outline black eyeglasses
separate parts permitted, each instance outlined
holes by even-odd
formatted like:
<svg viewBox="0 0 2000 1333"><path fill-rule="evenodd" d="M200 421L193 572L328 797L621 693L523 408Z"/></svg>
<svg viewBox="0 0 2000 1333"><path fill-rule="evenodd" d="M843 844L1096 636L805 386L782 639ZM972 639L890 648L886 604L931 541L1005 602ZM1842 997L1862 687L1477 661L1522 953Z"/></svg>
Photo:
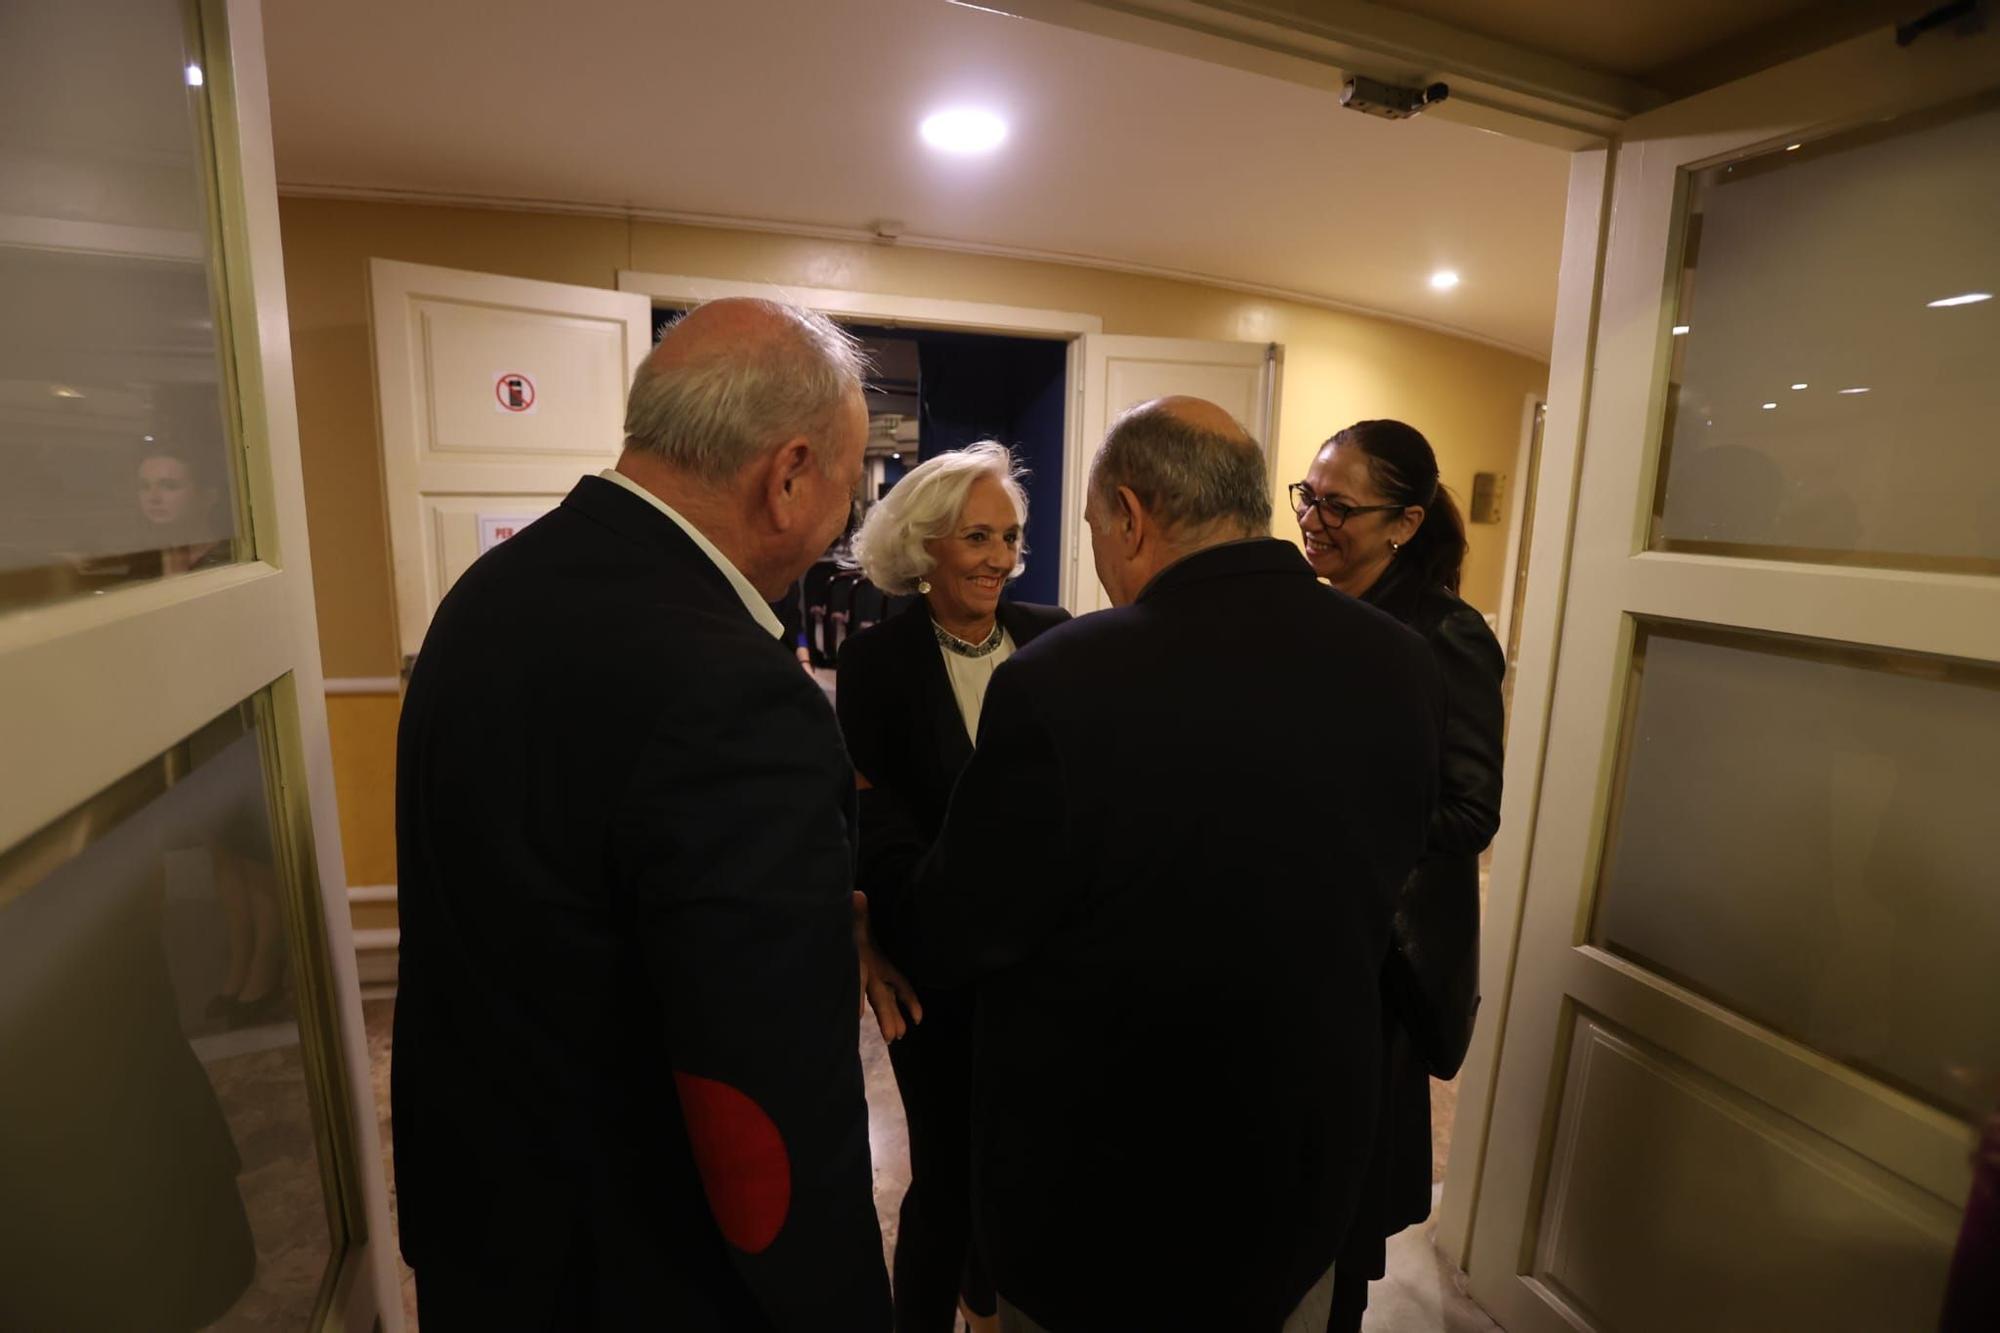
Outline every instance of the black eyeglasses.
<svg viewBox="0 0 2000 1333"><path fill-rule="evenodd" d="M1379 512L1401 512L1409 506L1389 504L1362 506L1353 506L1325 497L1316 496L1304 482L1290 484L1288 490L1295 513L1301 520L1308 510L1317 508L1325 526L1330 529L1340 529L1353 515Z"/></svg>

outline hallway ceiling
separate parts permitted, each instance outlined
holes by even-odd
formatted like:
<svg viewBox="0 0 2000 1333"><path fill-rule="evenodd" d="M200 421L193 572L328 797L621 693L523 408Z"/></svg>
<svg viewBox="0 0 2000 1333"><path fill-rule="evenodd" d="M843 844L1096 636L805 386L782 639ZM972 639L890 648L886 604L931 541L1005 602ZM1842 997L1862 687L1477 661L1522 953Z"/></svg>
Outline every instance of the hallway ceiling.
<svg viewBox="0 0 2000 1333"><path fill-rule="evenodd" d="M633 210L798 226L866 229L892 218L913 238L1054 254L1266 287L1454 329L1546 358L1553 319L1567 169L1562 152L1435 120L1382 121L1339 108L1334 86L1316 89L1074 31L933 0L829 4L814 0L576 0L557 9L531 0L355 0L339 6L267 0L266 19L277 164L283 187ZM1011 123L1008 143L988 158L945 158L919 142L917 122L931 110L964 103L994 109ZM1462 275L1456 290L1434 291L1427 280L1440 267Z"/></svg>

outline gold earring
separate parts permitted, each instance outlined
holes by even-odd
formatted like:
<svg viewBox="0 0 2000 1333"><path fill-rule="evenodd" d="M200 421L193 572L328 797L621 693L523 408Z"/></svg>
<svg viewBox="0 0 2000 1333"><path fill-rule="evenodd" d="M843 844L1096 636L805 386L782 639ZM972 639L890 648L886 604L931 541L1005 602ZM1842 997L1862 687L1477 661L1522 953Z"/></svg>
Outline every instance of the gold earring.
<svg viewBox="0 0 2000 1333"><path fill-rule="evenodd" d="M932 587L928 580L920 578L917 582L916 586L917 592L921 595L927 595L932 591Z"/></svg>

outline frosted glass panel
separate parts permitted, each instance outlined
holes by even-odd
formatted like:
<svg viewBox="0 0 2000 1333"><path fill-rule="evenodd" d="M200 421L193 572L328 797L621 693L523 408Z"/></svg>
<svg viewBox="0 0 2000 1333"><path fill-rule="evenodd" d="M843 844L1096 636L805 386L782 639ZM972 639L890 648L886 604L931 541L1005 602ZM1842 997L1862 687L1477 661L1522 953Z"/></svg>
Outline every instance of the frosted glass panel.
<svg viewBox="0 0 2000 1333"><path fill-rule="evenodd" d="M229 563L241 557L211 260L205 78L181 0L6 0L0 6L0 273L0 610Z"/></svg>
<svg viewBox="0 0 2000 1333"><path fill-rule="evenodd" d="M300 1015L313 992L292 969L295 953L269 811L262 731L248 705L221 718L0 858L0 1282L0 1329L299 1330L314 1328L326 1277L339 1250Z"/></svg>
<svg viewBox="0 0 2000 1333"><path fill-rule="evenodd" d="M1692 173L1675 337L1664 472L1653 532L1654 548L1886 566L2000 573L2000 300L2000 269L2000 105L1991 99L1800 144Z"/></svg>
<svg viewBox="0 0 2000 1333"><path fill-rule="evenodd" d="M1858 652L1811 642L1655 628L1644 633L1595 925L1595 940L1751 1017L1930 1100L1969 1113L1988 1107L2000 1067L2000 879L1991 840L2000 792L2000 669L1932 659Z"/></svg>

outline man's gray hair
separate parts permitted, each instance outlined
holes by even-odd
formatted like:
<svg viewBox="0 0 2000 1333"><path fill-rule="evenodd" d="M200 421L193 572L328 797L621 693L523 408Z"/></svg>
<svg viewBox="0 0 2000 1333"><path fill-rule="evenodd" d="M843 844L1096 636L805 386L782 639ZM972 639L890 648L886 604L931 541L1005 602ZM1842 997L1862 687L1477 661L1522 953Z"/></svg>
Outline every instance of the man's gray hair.
<svg viewBox="0 0 2000 1333"><path fill-rule="evenodd" d="M821 314L776 302L756 301L778 324L772 335L741 341L709 354L658 366L652 358L641 365L629 393L624 426L627 447L648 452L691 474L709 481L725 481L774 446L801 434L810 436L820 468L830 475L836 463L830 442L840 404L862 387L869 365L857 339Z"/></svg>
<svg viewBox="0 0 2000 1333"><path fill-rule="evenodd" d="M916 591L917 581L929 573L935 563L925 543L950 532L957 525L971 487L981 477L992 477L1004 488L1024 529L1029 505L1019 479L1024 475L1005 446L989 439L927 460L902 479L871 510L851 543L853 560L871 584L895 596ZM1017 561L1010 578L1025 573L1025 560ZM1018 550L1025 556L1025 541Z"/></svg>
<svg viewBox="0 0 2000 1333"><path fill-rule="evenodd" d="M1272 503L1263 452L1249 435L1235 436L1192 424L1158 402L1135 406L1116 419L1091 467L1090 489L1101 505L1115 507L1119 488L1128 487L1168 532L1195 535L1216 527L1239 528L1250 534L1269 531Z"/></svg>

